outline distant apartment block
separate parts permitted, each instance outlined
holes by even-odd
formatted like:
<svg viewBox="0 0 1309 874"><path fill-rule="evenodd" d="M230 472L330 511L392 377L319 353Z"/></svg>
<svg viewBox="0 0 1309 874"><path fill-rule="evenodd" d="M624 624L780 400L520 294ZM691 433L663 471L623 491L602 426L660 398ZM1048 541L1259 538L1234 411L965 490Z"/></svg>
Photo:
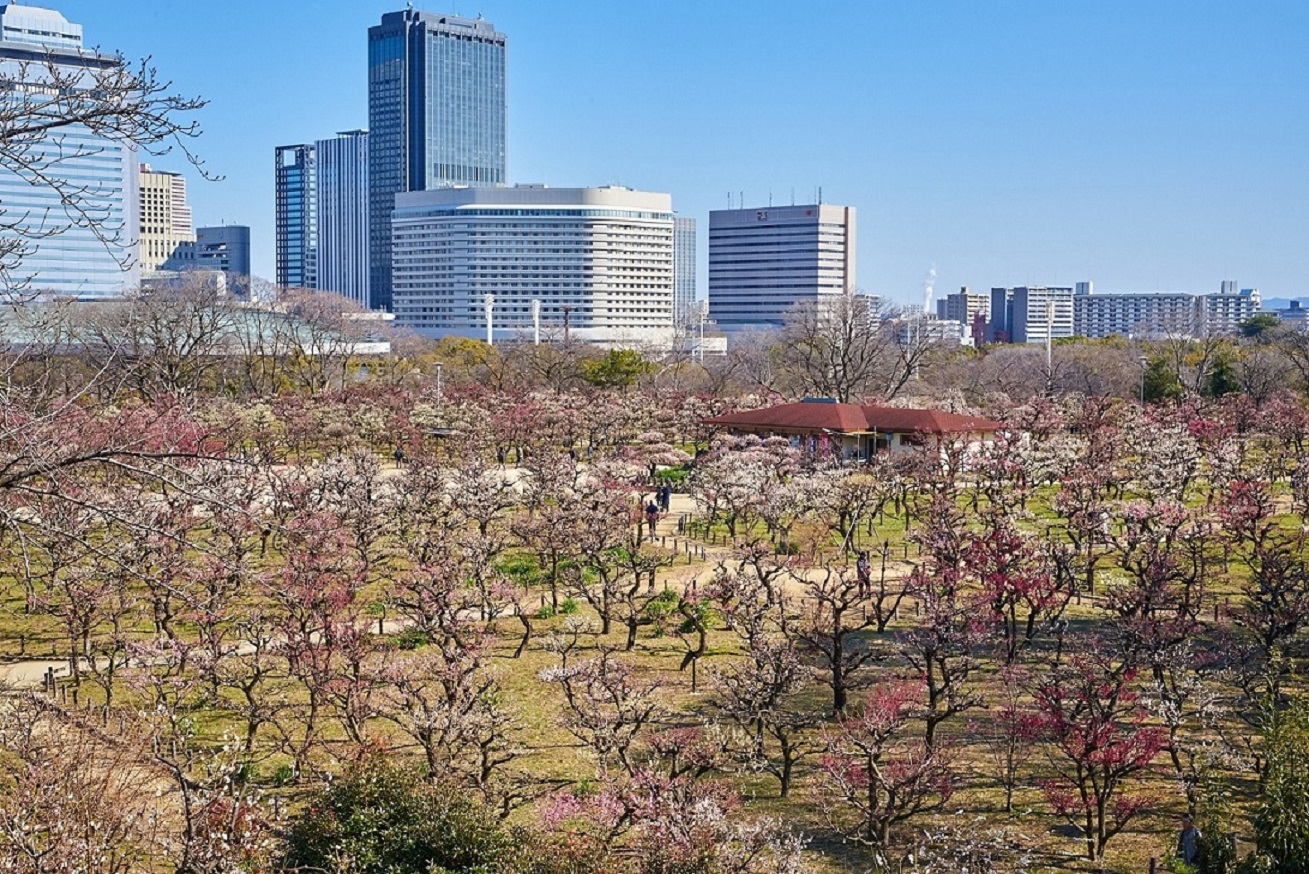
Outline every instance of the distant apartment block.
<svg viewBox="0 0 1309 874"><path fill-rule="evenodd" d="M937 319L953 321L971 328L977 315L981 313L984 319L990 310L990 296L984 292L973 292L965 285L959 292L950 294L936 301Z"/></svg>
<svg viewBox="0 0 1309 874"><path fill-rule="evenodd" d="M921 346L925 344L936 345L958 346L970 343L970 329L955 319L945 319L924 315L917 315L913 317L897 320L895 327L899 341L903 346L910 347Z"/></svg>
<svg viewBox="0 0 1309 874"><path fill-rule="evenodd" d="M315 144L315 190L317 206L316 257L316 288L342 295L365 308L369 307L368 210L368 131L356 130L340 133L332 139L318 140Z"/></svg>
<svg viewBox="0 0 1309 874"><path fill-rule="evenodd" d="M1208 334L1226 334L1238 332L1241 322L1253 317L1260 309L1261 297L1258 289L1247 289L1235 290L1235 282L1230 289L1225 288L1217 294L1202 295L1200 304L1203 320L1203 330Z"/></svg>
<svg viewBox="0 0 1309 874"><path fill-rule="evenodd" d="M397 322L434 338L450 334L480 338L487 337L487 296L491 297L490 328L494 340L532 338L537 306L544 339L571 339L610 344L668 343L672 340L674 292L674 221L670 195L635 191L621 187L562 189L521 185L507 188L474 187L441 189L397 194L393 222L393 302Z"/></svg>
<svg viewBox="0 0 1309 874"><path fill-rule="evenodd" d="M990 296L990 315L987 328L987 339L992 342L1003 342L1043 344L1048 340L1062 339L1074 336L1074 289L1070 287L1037 287L992 288Z"/></svg>
<svg viewBox="0 0 1309 874"><path fill-rule="evenodd" d="M798 303L813 303L827 297L844 294L856 285L856 209L828 204L711 211L709 230L709 315L723 330L782 326L786 312Z"/></svg>
<svg viewBox="0 0 1309 874"><path fill-rule="evenodd" d="M314 143L275 147L275 272L277 286L284 288L316 288L317 256L317 224L316 157Z"/></svg>
<svg viewBox="0 0 1309 874"><path fill-rule="evenodd" d="M1074 329L1077 336L1100 338L1116 335L1126 337L1149 339L1161 337L1195 337L1236 332L1241 322L1253 316L1259 309L1259 292L1255 289L1235 290L1235 283L1225 283L1221 292L1203 295L1179 292L1156 293L1095 293L1089 283L1079 283L1079 290L1074 299Z"/></svg>
<svg viewBox="0 0 1309 874"><path fill-rule="evenodd" d="M697 261L696 256L697 234L697 224L694 218L675 215L674 222L674 315L676 323L680 326L685 326L698 318L699 312L696 299L697 285Z"/></svg>

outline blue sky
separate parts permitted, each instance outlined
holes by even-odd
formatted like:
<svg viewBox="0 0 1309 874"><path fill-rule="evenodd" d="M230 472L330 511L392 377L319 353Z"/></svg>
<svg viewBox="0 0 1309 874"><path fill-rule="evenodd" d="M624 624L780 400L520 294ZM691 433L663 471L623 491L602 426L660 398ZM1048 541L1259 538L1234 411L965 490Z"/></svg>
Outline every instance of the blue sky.
<svg viewBox="0 0 1309 874"><path fill-rule="evenodd" d="M511 180L560 186L613 183L672 193L677 211L700 219L702 276L707 214L743 192L746 206L811 201L819 185L826 201L859 208L859 287L903 301L921 301L923 278L935 266L938 295L959 287L1094 280L1100 291L1211 290L1228 277L1276 297L1309 293L1309 3L1288 1L1149 0L953 0L780 3L492 0L432 2L423 9L484 16L509 36L509 171ZM44 0L84 26L87 42L137 57L148 55L181 92L210 98L197 148L223 182L208 183L189 173L197 223L248 223L253 229L255 272L272 278L272 148L366 125L366 28L403 3L368 0L181 2L177 0ZM179 156L154 159L157 168L184 170Z"/></svg>

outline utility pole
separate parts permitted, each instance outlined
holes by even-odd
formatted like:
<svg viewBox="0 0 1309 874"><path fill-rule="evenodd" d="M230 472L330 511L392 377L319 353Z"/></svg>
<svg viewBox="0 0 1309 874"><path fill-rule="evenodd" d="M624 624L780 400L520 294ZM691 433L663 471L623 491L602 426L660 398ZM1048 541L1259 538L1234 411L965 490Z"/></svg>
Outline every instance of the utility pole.
<svg viewBox="0 0 1309 874"><path fill-rule="evenodd" d="M492 321L495 299L493 294L488 293L484 295L483 302L485 314L486 326L486 340L488 347L493 346L493 323Z"/></svg>
<svg viewBox="0 0 1309 874"><path fill-rule="evenodd" d="M540 299L533 299L531 303L532 305L532 312L534 331L534 345L540 345L540 326L541 304Z"/></svg>
<svg viewBox="0 0 1309 874"><path fill-rule="evenodd" d="M1052 297L1048 297L1046 303L1046 347L1047 381L1047 394L1053 394L1052 346L1052 341L1054 314L1054 302ZM1047 296L1051 292L1047 291Z"/></svg>

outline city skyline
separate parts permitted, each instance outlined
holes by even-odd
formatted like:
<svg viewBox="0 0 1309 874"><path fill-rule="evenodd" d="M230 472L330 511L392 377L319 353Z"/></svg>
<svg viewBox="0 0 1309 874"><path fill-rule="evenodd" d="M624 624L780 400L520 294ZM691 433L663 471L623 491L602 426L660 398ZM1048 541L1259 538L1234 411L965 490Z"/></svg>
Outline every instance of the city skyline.
<svg viewBox="0 0 1309 874"><path fill-rule="evenodd" d="M671 193L678 213L700 219L700 291L704 296L707 213L741 197L746 207L810 202L821 185L824 199L859 209L860 288L899 303L921 302L923 279L935 265L938 288L1069 284L1089 277L1104 291L1213 291L1227 277L1273 298L1304 295L1309 257L1300 241L1309 211L1309 173L1300 158L1306 137L1306 61L1295 45L1309 18L1300 5L1275 1L1252 12L1215 3L1100 4L1092 11L1006 1L978 10L964 4L827 4L810 15L812 27L796 27L794 7L668 4L652 9L580 4L542 9L519 1L470 9L465 3L421 4L427 12L483 15L514 41L509 60L509 181L560 186L618 184ZM45 3L85 27L87 43L137 58L148 55L180 92L209 97L199 151L224 182L205 183L175 155L143 158L159 169L186 172L197 224L241 223L253 226L256 274L273 278L272 147L367 125L366 33L395 3L275 4L203 21L207 43L223 46L222 64L192 48L199 15L156 0L141 0L130 14L85 0ZM286 32L313 51L278 51ZM265 99L269 82L284 89L282 99Z"/></svg>

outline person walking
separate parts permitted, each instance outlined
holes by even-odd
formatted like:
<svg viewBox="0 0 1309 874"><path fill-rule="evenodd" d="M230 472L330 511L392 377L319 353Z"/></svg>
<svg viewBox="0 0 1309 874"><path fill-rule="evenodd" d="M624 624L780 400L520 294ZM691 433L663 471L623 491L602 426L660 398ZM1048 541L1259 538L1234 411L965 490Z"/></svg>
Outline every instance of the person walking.
<svg viewBox="0 0 1309 874"><path fill-rule="evenodd" d="M661 509L664 513L668 513L670 509L671 499L671 485L666 483L661 488L659 492L659 502Z"/></svg>
<svg viewBox="0 0 1309 874"><path fill-rule="evenodd" d="M866 596L871 589L871 567L868 551L860 551L857 558L856 567L859 590L860 597Z"/></svg>
<svg viewBox="0 0 1309 874"><path fill-rule="evenodd" d="M652 538L655 536L656 526L659 516L659 508L653 497L646 504L645 511L649 537Z"/></svg>
<svg viewBox="0 0 1309 874"><path fill-rule="evenodd" d="M1196 828L1190 815L1183 815L1181 819L1181 828L1178 838L1176 854L1181 861L1191 865L1197 864L1199 859L1199 844L1201 837L1200 831Z"/></svg>

